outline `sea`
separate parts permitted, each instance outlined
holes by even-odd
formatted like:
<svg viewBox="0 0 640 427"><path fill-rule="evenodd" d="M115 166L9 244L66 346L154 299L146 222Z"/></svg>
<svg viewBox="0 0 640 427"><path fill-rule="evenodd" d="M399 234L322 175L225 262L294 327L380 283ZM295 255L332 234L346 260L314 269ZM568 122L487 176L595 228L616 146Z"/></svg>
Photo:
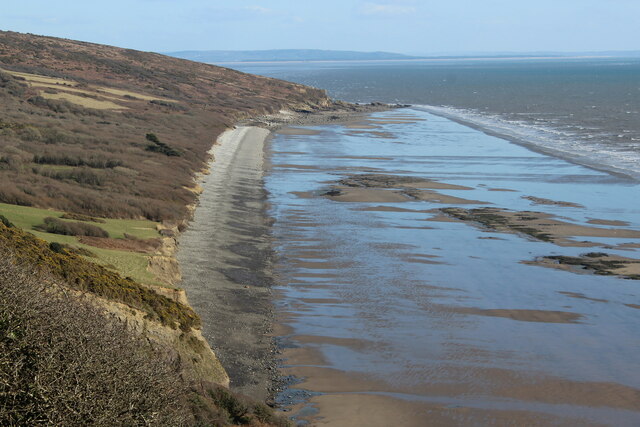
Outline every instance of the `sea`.
<svg viewBox="0 0 640 427"><path fill-rule="evenodd" d="M640 237L640 58L554 59L449 60L334 63L232 64L241 71L288 80L326 89L332 97L357 103L384 102L411 106L373 114L348 123L290 129L273 135L267 147L264 181L270 208L276 279L274 302L280 324L275 337L282 349L281 374L290 381L278 400L300 425L640 425L640 282L609 275L595 275L579 268L547 268L534 262L544 256L572 256L601 252L638 259ZM569 241L555 243L446 218L440 208L466 209L494 208L551 218L578 226ZM414 177L446 184L429 198L404 201L369 198L342 200L326 196L339 181L360 174Z"/></svg>
<svg viewBox="0 0 640 427"><path fill-rule="evenodd" d="M543 151L581 163L640 178L640 58L578 58L466 60L462 59L413 61L272 63L227 64L241 71L282 79L325 89L332 98L361 103L377 102L411 104L417 108L469 124Z"/></svg>

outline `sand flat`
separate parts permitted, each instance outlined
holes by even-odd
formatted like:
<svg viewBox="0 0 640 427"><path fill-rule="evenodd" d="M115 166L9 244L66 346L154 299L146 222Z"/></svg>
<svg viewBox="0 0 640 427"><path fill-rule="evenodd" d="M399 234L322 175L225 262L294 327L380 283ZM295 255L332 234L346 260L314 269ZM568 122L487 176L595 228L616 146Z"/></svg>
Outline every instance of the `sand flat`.
<svg viewBox="0 0 640 427"><path fill-rule="evenodd" d="M632 214L631 195L639 186L517 147L507 142L417 110L416 115L428 119L398 125L394 112L384 113L374 132L394 132L393 141L333 125L308 138L277 136L272 139L275 164L281 151L296 152L279 163L319 165L319 170L274 170L267 183L276 216L273 233L284 256L279 260L279 304L286 308L281 321L286 324L284 341L297 351L289 352L281 373L300 379L290 392L295 396L310 392L307 402L294 401L290 409L314 425L425 425L425 418L437 425L635 425L640 418L640 379L637 375L637 284L614 275L576 274L571 269L553 270L521 262L551 255L574 256L589 251L616 252L622 250L635 260L640 224ZM307 273L294 255L308 245L314 247L310 261L344 266L327 275ZM492 208L456 204L453 198L435 208L433 203L445 195L488 205ZM445 214L450 208L477 215L477 209L487 209L485 219ZM313 226L297 228L292 212L313 219ZM356 196L351 203L338 203L334 198ZM594 217L611 223L587 223ZM600 246L583 250L577 246Z"/></svg>

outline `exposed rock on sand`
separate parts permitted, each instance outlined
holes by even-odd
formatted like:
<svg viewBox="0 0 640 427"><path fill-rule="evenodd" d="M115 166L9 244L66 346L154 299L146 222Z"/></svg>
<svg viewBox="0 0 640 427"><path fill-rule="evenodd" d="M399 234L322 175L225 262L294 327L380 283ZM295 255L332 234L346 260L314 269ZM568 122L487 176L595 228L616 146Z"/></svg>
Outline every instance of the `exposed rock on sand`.
<svg viewBox="0 0 640 427"><path fill-rule="evenodd" d="M525 264L535 265L577 272L591 272L598 275L615 275L629 279L640 280L640 260L611 254L595 252L580 255L577 257L556 255L537 258L535 261L524 261Z"/></svg>
<svg viewBox="0 0 640 427"><path fill-rule="evenodd" d="M460 208L444 208L439 211L451 218L476 224L488 229L501 232L525 235L538 240L550 242L563 246L600 246L600 243L586 242L577 242L569 238L576 236L581 236L605 238L640 238L640 231L628 229L591 227L575 224L555 219L552 215L540 212L526 211L511 211L499 208L481 208L468 210Z"/></svg>
<svg viewBox="0 0 640 427"><path fill-rule="evenodd" d="M523 199L529 200L533 202L533 204L540 205L549 205L565 207L570 207L583 208L583 206L579 204L570 202L562 201L558 201L532 196L522 196Z"/></svg>
<svg viewBox="0 0 640 427"><path fill-rule="evenodd" d="M461 198L432 191L436 189L453 190L471 190L471 188L417 177L380 174L355 174L341 180L329 189L322 193L322 195L335 201L344 202L387 203L398 203L415 200L449 204L485 204L486 202Z"/></svg>

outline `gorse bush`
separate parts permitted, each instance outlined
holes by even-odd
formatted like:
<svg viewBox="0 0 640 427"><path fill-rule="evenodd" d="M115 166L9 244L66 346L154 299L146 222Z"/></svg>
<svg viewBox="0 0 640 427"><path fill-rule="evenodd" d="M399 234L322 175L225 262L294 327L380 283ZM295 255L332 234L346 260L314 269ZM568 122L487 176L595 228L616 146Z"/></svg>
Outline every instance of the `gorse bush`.
<svg viewBox="0 0 640 427"><path fill-rule="evenodd" d="M52 279L37 276L20 269L5 252L0 258L0 368L0 426L41 425L72 426L86 425L111 426L157 425L162 426L182 425L188 417L180 402L187 391L184 384L178 380L178 363L162 350L153 346L146 340L131 333L123 323L94 306L86 299L70 295L57 285L51 285Z"/></svg>
<svg viewBox="0 0 640 427"><path fill-rule="evenodd" d="M44 220L44 224L37 226L38 229L50 233L65 235L80 236L101 237L105 238L109 237L108 232L101 228L95 225L78 222L69 222L53 217L46 217Z"/></svg>

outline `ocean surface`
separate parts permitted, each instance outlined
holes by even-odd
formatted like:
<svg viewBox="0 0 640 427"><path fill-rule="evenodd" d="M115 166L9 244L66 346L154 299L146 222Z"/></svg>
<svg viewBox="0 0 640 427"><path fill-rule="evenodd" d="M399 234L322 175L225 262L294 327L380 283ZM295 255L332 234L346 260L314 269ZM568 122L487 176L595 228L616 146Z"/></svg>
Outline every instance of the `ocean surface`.
<svg viewBox="0 0 640 427"><path fill-rule="evenodd" d="M335 97L358 102L379 101L409 103L414 107L377 113L351 123L286 130L273 136L265 153L268 160L264 182L270 205L276 272L275 301L281 327L275 335L284 351L282 373L295 379L279 399L284 404L299 403L291 408L297 420L315 425L600 425L631 426L640 425L640 289L638 281L531 264L540 257L603 252L637 259L640 246L640 177L639 62L635 60L574 60L570 61L242 65L242 70L324 87ZM582 234L561 245L520 234L510 234L444 218L438 208L481 208L486 206L520 212L538 212L578 226L610 230L607 237ZM432 179L446 185L426 199L387 200L379 194L348 200L323 196L340 180L361 173Z"/></svg>
<svg viewBox="0 0 640 427"><path fill-rule="evenodd" d="M640 58L577 59L520 60L466 60L302 63L240 64L228 65L242 71L288 80L326 89L332 97L348 101L366 103L375 101L391 103L409 103L434 113L472 124L510 139L577 162L640 178Z"/></svg>

